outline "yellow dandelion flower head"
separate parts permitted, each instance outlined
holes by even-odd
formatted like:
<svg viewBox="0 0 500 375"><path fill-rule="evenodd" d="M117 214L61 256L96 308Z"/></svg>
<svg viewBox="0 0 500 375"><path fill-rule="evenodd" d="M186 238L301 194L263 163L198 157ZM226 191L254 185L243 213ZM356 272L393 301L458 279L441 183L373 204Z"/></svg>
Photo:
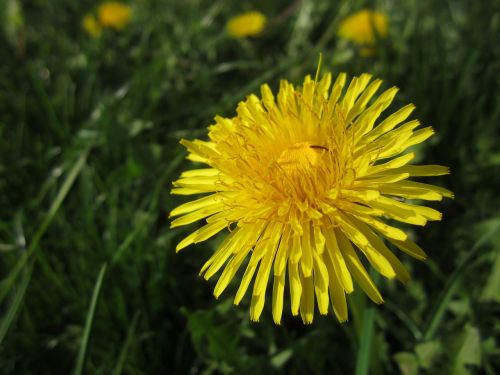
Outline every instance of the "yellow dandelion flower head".
<svg viewBox="0 0 500 375"><path fill-rule="evenodd" d="M239 38L249 36L254 36L260 34L264 28L266 23L266 16L259 12L247 12L234 17L230 19L226 26L227 31L229 35L235 38Z"/></svg>
<svg viewBox="0 0 500 375"><path fill-rule="evenodd" d="M290 292L291 313L302 317L304 324L312 323L316 303L320 314L328 314L330 301L338 321L346 321L348 317L346 295L354 291L354 282L376 303L383 303L382 296L360 260L361 255L383 276L406 281L410 278L404 266L388 248L384 238L404 252L418 259L426 259L424 251L410 239L403 230L385 222L386 218L423 227L428 221L441 220L441 213L429 207L411 203L408 199L438 201L445 197L452 197L452 193L444 188L409 180L410 177L443 175L448 173L448 168L435 165L416 166L407 164L416 156L412 152L404 153L407 148L427 140L434 132L431 127L417 128L420 124L418 120L407 120L415 106L408 104L380 121L379 117L389 106L398 90L393 87L375 96L382 82L366 74L353 78L347 86L345 73L338 74L332 86L332 74L328 73L319 80L306 76L300 88L282 80L276 97L267 84L261 85L261 96L251 95L237 106L237 115L232 118L215 117L215 124L209 127L209 140L182 140L191 160L206 164L206 168L186 170L174 184L172 193L181 195L208 194L171 210L172 228L203 220L205 225L191 233L177 245L177 252L192 244L204 241L224 230L230 232L200 272L208 280L224 267L213 292L218 298L241 268L245 268L234 302L239 304L253 280L250 314L251 320L258 321L264 306L269 277L273 276L272 313L276 325L281 321L286 283Z"/></svg>
<svg viewBox="0 0 500 375"><path fill-rule="evenodd" d="M110 1L101 4L97 9L98 17L100 24L105 27L113 28L118 30L122 29L127 25L130 20L131 16L131 10L130 6L120 2Z"/></svg>
<svg viewBox="0 0 500 375"><path fill-rule="evenodd" d="M82 24L82 25L84 29L87 33L89 35L92 37L97 38L101 36L102 32L102 28L98 21L96 19L92 14L86 14L83 19Z"/></svg>
<svg viewBox="0 0 500 375"><path fill-rule="evenodd" d="M342 21L338 30L338 35L342 38L353 42L360 45L374 45L376 36L383 38L387 36L388 30L388 18L384 13L371 11L365 9L357 12L347 17Z"/></svg>

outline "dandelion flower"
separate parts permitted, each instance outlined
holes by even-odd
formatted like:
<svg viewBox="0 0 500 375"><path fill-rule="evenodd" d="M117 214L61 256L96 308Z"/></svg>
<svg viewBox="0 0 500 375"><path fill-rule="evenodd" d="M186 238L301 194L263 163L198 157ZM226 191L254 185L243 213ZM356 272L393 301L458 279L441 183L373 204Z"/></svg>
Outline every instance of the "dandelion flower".
<svg viewBox="0 0 500 375"><path fill-rule="evenodd" d="M371 11L364 9L366 10L361 10L349 16L342 21L338 30L338 35L342 38L363 46L372 46L375 44L376 36L383 38L387 36L388 30L388 18L384 13Z"/></svg>
<svg viewBox="0 0 500 375"><path fill-rule="evenodd" d="M386 245L385 240L409 255L422 260L426 258L424 251L408 238L407 234L385 219L422 226L428 222L441 219L441 213L432 208L412 203L413 199L435 201L452 196L451 192L443 188L420 182L410 181L410 177L445 175L449 168L436 165L408 165L416 154L403 152L409 147L423 142L435 133L430 126L417 130L419 120L407 120L414 108L412 104L407 105L379 121L380 115L391 103L398 90L394 87L375 96L382 81L364 73L346 85L346 73L339 74L332 86L332 75L328 73L319 80L306 76L300 88L282 80L276 98L267 84L261 85L261 96L252 95L238 104L236 117L231 118L215 117L215 124L209 127L209 140L181 140L189 153L188 158L208 167L184 171L174 184L173 194L187 195L208 194L171 210L172 228L203 220L207 223L177 244L177 251L206 240L223 230L229 232L219 247L202 268L200 274L209 279L224 268L214 289L214 295L218 298L241 268L245 269L233 303L239 304L253 280L250 314L251 320L258 321L265 303L268 280L272 274L272 312L275 323L280 324L284 303L285 283L289 285L291 314L301 316L305 324L312 323L316 303L320 315L328 314L330 302L337 319L342 322L348 319L346 295L353 291L355 283L378 305L384 300L360 259L364 256L374 269L387 278L396 278L403 282L409 279L408 271Z"/></svg>
<svg viewBox="0 0 500 375"><path fill-rule="evenodd" d="M260 34L264 28L266 23L266 17L262 13L258 12L248 12L237 16L233 17L227 24L226 28L229 35L235 38L238 38L250 36L254 36Z"/></svg>
<svg viewBox="0 0 500 375"><path fill-rule="evenodd" d="M97 38L101 36L102 32L102 28L98 21L96 19L92 14L86 14L83 19L82 24L85 31L92 37Z"/></svg>
<svg viewBox="0 0 500 375"><path fill-rule="evenodd" d="M100 24L105 27L112 28L119 30L123 29L128 23L130 19L131 15L131 8L127 5L123 3L119 2L110 1L102 4L98 7L98 16Z"/></svg>

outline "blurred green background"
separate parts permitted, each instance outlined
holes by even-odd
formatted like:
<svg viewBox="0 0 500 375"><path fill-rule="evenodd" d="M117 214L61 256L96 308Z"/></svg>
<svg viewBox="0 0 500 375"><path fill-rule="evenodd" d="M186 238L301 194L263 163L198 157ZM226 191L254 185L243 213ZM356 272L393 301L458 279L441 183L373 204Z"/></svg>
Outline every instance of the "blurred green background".
<svg viewBox="0 0 500 375"><path fill-rule="evenodd" d="M156 374L303 373L368 374L500 374L500 153L499 144L500 96L500 1L494 0L327 1L260 1L144 0L130 1L132 19L122 30L105 29L98 39L87 34L82 26L83 17L100 3L88 0L1 0L0 95L0 297L0 374ZM384 79L384 89L396 84L400 89L394 108L413 101L417 107L414 117L435 128L438 134L417 151L420 162L451 166L451 175L430 180L454 191L457 198L436 204L444 213L444 221L411 231L430 258L422 263L399 254L414 278L405 286L392 281L378 280L387 303L376 307L359 292L349 297L350 321L340 325L333 315L317 316L312 326L303 326L299 318L291 317L286 304L282 326L273 325L269 303L259 323L250 323L247 298L239 308L231 305L236 283L216 301L211 294L215 281L205 282L197 273L214 248L217 240L191 247L176 256L174 246L192 228L169 230L168 211L185 199L169 195L171 181L191 165L178 141L182 138L203 138L215 115L233 116L236 103L268 81L274 90L282 77L299 84L305 74L314 74L320 51L323 55L323 69L352 75L367 72ZM358 47L336 36L340 20L363 7L387 13L390 34L378 43L372 56L362 56ZM251 10L263 12L269 20L265 32L253 38L233 39L226 34L225 25L236 14Z"/></svg>

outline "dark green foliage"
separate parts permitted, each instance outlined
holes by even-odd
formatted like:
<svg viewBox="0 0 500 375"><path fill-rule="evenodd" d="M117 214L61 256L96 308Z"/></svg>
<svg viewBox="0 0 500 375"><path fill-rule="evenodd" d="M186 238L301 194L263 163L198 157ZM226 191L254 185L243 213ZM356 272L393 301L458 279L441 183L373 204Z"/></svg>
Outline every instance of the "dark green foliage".
<svg viewBox="0 0 500 375"><path fill-rule="evenodd" d="M133 21L121 32L106 30L100 39L91 39L80 26L84 13L95 10L97 1L37 1L1 0L0 5L0 203L0 306L0 374L65 374L70 372L96 374L331 373L410 374L497 374L500 370L500 197L500 131L500 5L498 1L336 1L318 0L236 3L198 0L178 1L161 0L133 2ZM438 133L426 146L417 149L419 161L451 166L452 175L430 180L455 191L456 199L435 205L444 212L444 220L410 232L431 257L422 263L399 254L414 276L408 285L378 280L387 303L376 307L357 291L349 299L351 321L341 326L332 315L317 318L312 326L305 326L286 309L281 327L273 324L269 302L259 324L248 321L249 297L238 308L231 304L236 282L216 301L211 294L215 281L206 282L197 274L218 240L196 245L176 255L175 244L193 228L169 230L168 212L185 198L169 196L170 184L189 165L179 139L204 137L214 115L233 116L236 103L268 81L274 89L282 77L298 83L305 74L314 74L319 52L323 52L323 69L354 74L369 72L384 79L384 87L398 86L400 90L395 107L411 101L417 105L416 117ZM379 41L374 56L360 57L356 47L338 39L335 32L341 17L363 7L373 7L388 13L391 25L389 38ZM269 17L269 27L259 38L232 40L225 35L224 24L233 15L244 10L261 10Z"/></svg>

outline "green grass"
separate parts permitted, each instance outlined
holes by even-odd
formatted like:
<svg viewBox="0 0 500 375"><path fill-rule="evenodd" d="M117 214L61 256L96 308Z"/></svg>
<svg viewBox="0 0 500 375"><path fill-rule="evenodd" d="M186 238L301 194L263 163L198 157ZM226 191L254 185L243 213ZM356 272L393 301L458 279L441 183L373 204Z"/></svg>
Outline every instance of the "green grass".
<svg viewBox="0 0 500 375"><path fill-rule="evenodd" d="M81 18L98 4L92 1L34 1L4 0L0 2L1 31L0 66L0 372L7 374L69 374L247 373L432 374L498 374L500 367L500 228L500 150L497 144L500 119L500 22L498 1L338 1L316 0L236 3L227 1L134 1L133 20L122 32L106 31L100 40L88 37L81 28ZM216 239L175 254L175 245L191 228L169 230L168 211L184 200L169 195L171 181L189 164L178 140L204 136L215 115L232 116L237 103L267 81L275 90L281 77L299 83L304 74L314 74L320 51L323 56L323 69L354 74L369 72L383 79L385 88L395 85L401 88L394 107L412 101L417 107L415 117L437 129L437 136L417 151L419 161L451 166L452 175L431 180L454 191L456 199L439 203L445 219L421 229L408 229L430 256L426 262L419 262L399 254L414 278L405 286L386 280L377 281L387 303L375 307L359 292L349 297L350 321L341 326L332 315L316 318L313 326L305 326L285 310L282 326L274 326L268 303L259 324L249 322L249 299L236 308L231 297L236 285L217 300L211 295L215 282L205 282L197 273L216 245ZM355 47L338 39L335 32L342 17L364 6L387 11L391 21L390 37L380 41L375 56L359 57ZM233 14L250 9L262 10L271 20L267 31L257 39L233 40L225 36L224 24Z"/></svg>

